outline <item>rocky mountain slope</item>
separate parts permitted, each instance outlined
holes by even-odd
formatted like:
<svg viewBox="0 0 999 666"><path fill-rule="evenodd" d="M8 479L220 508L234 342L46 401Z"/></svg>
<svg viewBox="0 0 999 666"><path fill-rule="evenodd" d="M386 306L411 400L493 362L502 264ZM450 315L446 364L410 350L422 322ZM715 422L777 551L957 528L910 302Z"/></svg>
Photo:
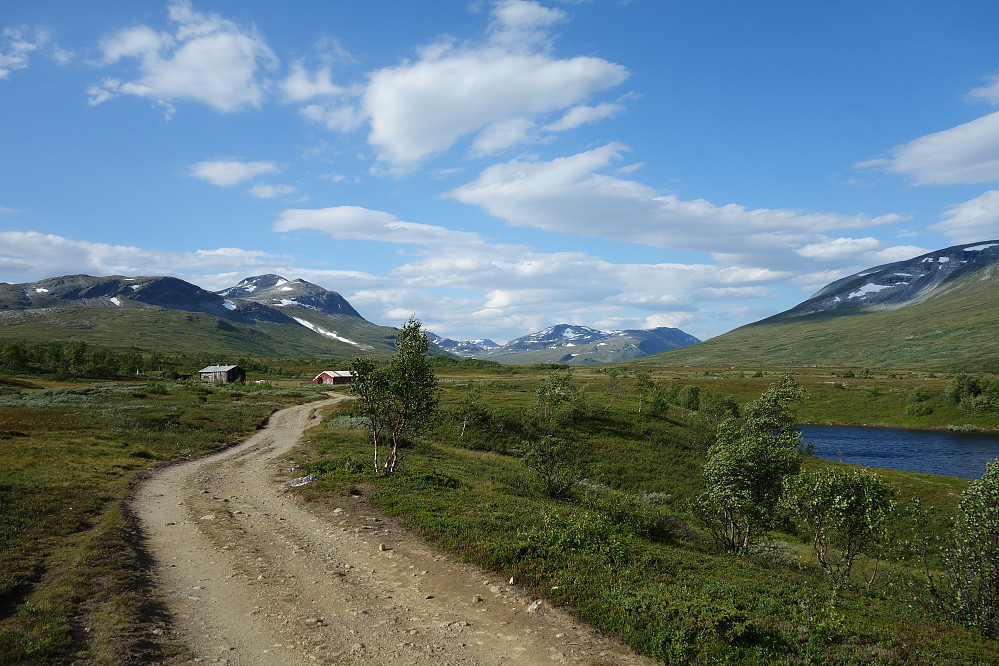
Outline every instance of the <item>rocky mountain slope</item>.
<svg viewBox="0 0 999 666"><path fill-rule="evenodd" d="M999 240L954 246L909 259L868 269L836 281L822 288L803 303L763 321L782 321L825 313L837 315L845 315L898 309L944 296L961 285L966 277L999 264Z"/></svg>
<svg viewBox="0 0 999 666"><path fill-rule="evenodd" d="M905 368L970 371L999 371L999 241L985 241L950 247L906 260L868 269L829 284L805 301L786 311L691 347L654 356L640 361L649 365L782 366L817 365L821 366Z"/></svg>
<svg viewBox="0 0 999 666"><path fill-rule="evenodd" d="M142 277L69 275L21 284L0 283L0 337L43 341L73 339L118 347L132 347L140 350L168 352L200 351L275 357L298 356L348 358L356 354L387 355L394 351L395 329L368 323L341 295L302 280L289 281L274 274L250 278L216 294L177 278L160 276Z"/></svg>

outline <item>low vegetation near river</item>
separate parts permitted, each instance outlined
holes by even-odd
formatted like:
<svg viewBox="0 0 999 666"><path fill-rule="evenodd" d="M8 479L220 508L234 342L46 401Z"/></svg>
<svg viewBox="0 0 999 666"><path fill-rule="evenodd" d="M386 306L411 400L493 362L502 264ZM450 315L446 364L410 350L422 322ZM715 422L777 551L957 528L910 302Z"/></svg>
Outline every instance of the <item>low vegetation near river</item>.
<svg viewBox="0 0 999 666"><path fill-rule="evenodd" d="M696 385L623 370L577 376L561 367L531 378L477 369L462 381L456 366L442 385L441 408L425 430L401 448L394 475L370 465L372 434L362 412L338 411L313 438L312 469L324 479L305 493L310 500L338 504L345 494L362 494L457 556L511 576L534 593L573 610L598 627L622 635L635 649L668 662L809 663L988 663L996 659L997 564L999 519L993 508L999 482L999 465L978 482L898 472L876 474L800 456L793 406L803 391L794 377L739 377L765 389L751 401L728 398L702 375ZM943 390L958 379L936 381L928 401L951 414L971 414ZM853 378L834 379L828 389L870 402L881 398L846 386ZM902 387L921 380L905 377L875 379L858 369L873 386L892 381ZM900 404L910 404L912 388L899 392Z"/></svg>

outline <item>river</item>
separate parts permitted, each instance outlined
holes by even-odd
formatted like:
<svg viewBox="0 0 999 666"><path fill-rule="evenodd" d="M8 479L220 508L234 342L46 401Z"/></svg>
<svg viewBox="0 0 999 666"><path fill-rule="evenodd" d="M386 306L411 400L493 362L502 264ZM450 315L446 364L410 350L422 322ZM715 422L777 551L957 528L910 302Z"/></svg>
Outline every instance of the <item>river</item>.
<svg viewBox="0 0 999 666"><path fill-rule="evenodd" d="M799 426L805 441L814 445L813 454L821 458L866 466L938 474L970 479L980 478L984 474L986 462L999 457L999 435L994 434L942 431L921 431L890 428L876 428L856 426L840 426L809 425Z"/></svg>

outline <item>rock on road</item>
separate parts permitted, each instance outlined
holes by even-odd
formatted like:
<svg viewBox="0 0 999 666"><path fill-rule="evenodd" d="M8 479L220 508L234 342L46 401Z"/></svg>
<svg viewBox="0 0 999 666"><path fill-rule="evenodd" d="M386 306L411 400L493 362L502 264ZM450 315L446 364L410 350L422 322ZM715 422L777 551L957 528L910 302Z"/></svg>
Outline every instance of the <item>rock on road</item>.
<svg viewBox="0 0 999 666"><path fill-rule="evenodd" d="M169 625L153 630L185 646L196 663L247 664L438 664L442 665L551 664L651 664L616 641L606 639L562 611L527 597L506 582L469 566L453 563L397 526L379 517L362 499L344 499L340 508L308 507L293 494L280 492L278 476L282 457L296 445L306 429L320 423L320 409L344 397L276 411L266 427L241 444L211 456L160 469L139 487L133 499L146 547L152 556L154 593L169 612ZM170 663L186 663L187 656Z"/></svg>

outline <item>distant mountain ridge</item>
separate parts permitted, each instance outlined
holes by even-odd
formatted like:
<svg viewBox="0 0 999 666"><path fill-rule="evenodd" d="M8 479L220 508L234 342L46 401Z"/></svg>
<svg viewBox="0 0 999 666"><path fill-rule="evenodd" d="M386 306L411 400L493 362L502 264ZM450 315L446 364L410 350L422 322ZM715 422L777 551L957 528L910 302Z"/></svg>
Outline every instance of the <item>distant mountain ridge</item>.
<svg viewBox="0 0 999 666"><path fill-rule="evenodd" d="M462 357L476 357L476 354L481 354L501 346L489 339L482 339L459 341L452 339L439 336L429 331L428 336L431 343L446 351L451 354Z"/></svg>
<svg viewBox="0 0 999 666"><path fill-rule="evenodd" d="M348 358L359 353L378 355L394 352L395 329L369 323L339 294L302 280L287 280L274 274L247 278L231 288L215 293L174 277L162 276L144 277L69 275L22 284L0 283L0 337L15 336L40 340L71 337L107 344L162 351L202 350L266 356L331 355Z"/></svg>
<svg viewBox="0 0 999 666"><path fill-rule="evenodd" d="M941 296L957 286L963 277L999 263L999 240L994 240L954 246L908 259L871 268L833 282L821 289L807 300L792 308L762 321L778 321L823 313L850 314L898 309Z"/></svg>
<svg viewBox="0 0 999 666"><path fill-rule="evenodd" d="M712 338L694 347L661 353L641 360L641 364L665 366L798 366L803 365L929 369L946 371L999 372L999 239L952 246L908 259L867 269L828 284L803 302L783 312Z"/></svg>
<svg viewBox="0 0 999 666"><path fill-rule="evenodd" d="M459 356L498 361L507 364L560 363L572 365L579 365L627 360L698 343L698 339L676 328L663 327L645 330L603 331L580 325L560 324L523 336L500 345L488 340L458 342L438 337L435 342L444 349Z"/></svg>

